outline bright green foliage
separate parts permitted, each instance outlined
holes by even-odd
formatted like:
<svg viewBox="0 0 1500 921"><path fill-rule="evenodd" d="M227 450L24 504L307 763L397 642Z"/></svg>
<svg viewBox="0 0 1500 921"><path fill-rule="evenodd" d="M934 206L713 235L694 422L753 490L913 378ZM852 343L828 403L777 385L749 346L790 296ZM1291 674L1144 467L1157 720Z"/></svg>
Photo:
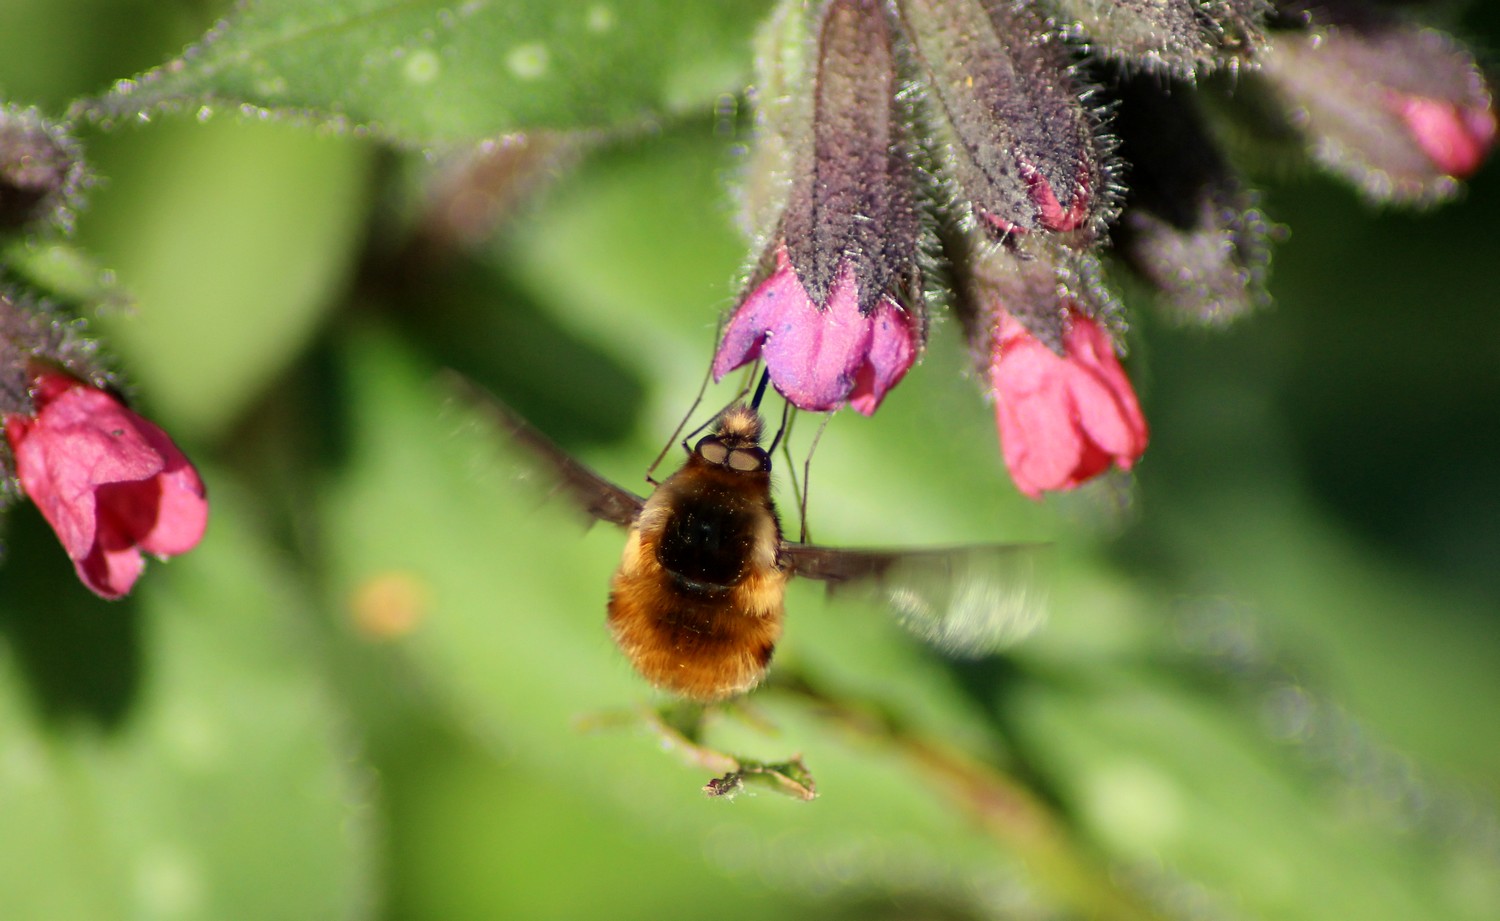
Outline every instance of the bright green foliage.
<svg viewBox="0 0 1500 921"><path fill-rule="evenodd" d="M102 145L98 161L120 192L103 199L85 228L85 239L115 271L118 281L134 297L134 311L107 316L101 330L138 353L139 380L160 394L160 415L177 430L194 435L215 435L231 424L254 394L298 356L317 329L337 285L348 272L367 212L370 151L346 139L322 136L284 124L244 125L222 119L201 125L176 121L128 146Z"/></svg>
<svg viewBox="0 0 1500 921"><path fill-rule="evenodd" d="M1051 540L1059 559L1052 621L1005 657L959 665L925 650L881 614L796 584L772 675L815 683L826 699L772 685L706 724L705 745L764 763L802 756L821 795L808 804L754 786L729 803L699 792L719 768L683 764L681 740L651 731L642 711L659 701L613 648L602 621L622 534L578 523L445 380L452 368L496 392L600 471L633 488L692 400L748 255L728 192L745 126L713 103L742 84L759 2L290 3L246 3L177 63L96 104L112 123L146 111L149 125L83 137L101 182L71 241L13 240L1 251L11 273L89 316L139 398L202 466L213 504L209 535L196 551L148 568L131 600L108 606L77 585L50 532L24 502L9 511L0 576L0 918L284 919L1221 918L1483 921L1500 915L1494 801L1500 790L1500 648L1494 616L1500 386L1491 352L1500 332L1486 265L1500 184L1482 174L1467 202L1430 216L1370 215L1335 187L1270 185L1266 208L1298 231L1278 252L1277 307L1212 335L1158 327L1143 303L1131 361L1155 439L1130 489L1029 503L1009 485L957 323L937 322L926 356L872 419L836 415L813 458L809 524L819 542L926 545L981 540ZM433 235L431 207L458 162L409 149L543 125L605 129L562 139L491 233L459 243ZM189 35L161 27L122 50L103 32L56 87L66 97L101 66L128 75L172 56ZM787 529L798 527L790 485L819 420L802 416L776 472ZM0 8L0 88L34 64ZM117 0L60 5L58 35L98 20ZM191 116L242 104L307 113L307 120ZM316 130L339 120L376 129L363 138ZM731 379L704 400L717 409L740 382Z"/></svg>
<svg viewBox="0 0 1500 921"><path fill-rule="evenodd" d="M695 0L689 3L637 0L378 0L251 0L178 60L119 85L103 99L83 107L91 116L111 121L148 117L162 108L237 107L306 113L314 122L343 124L411 143L471 141L519 130L616 126L711 103L719 94L741 89L748 73L749 33L769 4L747 0Z"/></svg>
<svg viewBox="0 0 1500 921"><path fill-rule="evenodd" d="M0 666L0 883L7 918L60 920L342 917L375 900L369 779L351 758L353 742L339 717L305 622L308 611L288 571L245 526L245 496L211 470L217 513L209 538L189 566L162 566L130 603L107 608L79 597L54 559L36 565L49 535L29 510L10 537L29 546L12 565L31 563L30 579L6 571ZM30 583L52 580L50 598Z"/></svg>

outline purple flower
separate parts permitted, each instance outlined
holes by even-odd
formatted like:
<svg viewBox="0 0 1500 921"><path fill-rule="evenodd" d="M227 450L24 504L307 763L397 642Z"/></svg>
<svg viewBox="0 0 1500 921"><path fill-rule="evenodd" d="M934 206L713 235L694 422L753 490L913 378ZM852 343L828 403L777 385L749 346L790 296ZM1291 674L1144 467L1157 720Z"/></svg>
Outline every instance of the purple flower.
<svg viewBox="0 0 1500 921"><path fill-rule="evenodd" d="M858 284L852 263L846 261L838 271L824 301L815 302L802 284L783 247L776 251L776 270L745 299L731 318L712 368L716 379L752 360L762 357L777 388L794 406L813 411L832 411L846 402L859 412L869 416L911 366L920 348L920 333L915 318L887 295L880 296L867 310L861 310Z"/></svg>
<svg viewBox="0 0 1500 921"><path fill-rule="evenodd" d="M770 268L753 280L729 321L712 369L716 379L757 358L764 358L773 384L794 406L813 411L832 411L847 403L868 416L917 359L925 333L925 312L916 258L920 228L914 204L914 171L902 125L910 117L901 104L891 28L881 4L868 0L832 0L817 17L815 67L804 78L811 90L810 120L798 129L796 117L784 118L793 134L781 140L794 152L786 199L762 263Z"/></svg>
<svg viewBox="0 0 1500 921"><path fill-rule="evenodd" d="M1419 23L1419 4L1352 0L822 0L780 4L760 45L756 151L745 201L764 248L715 354L714 377L758 359L790 403L817 412L849 405L869 415L911 367L925 342L927 271L964 327L996 401L1005 459L1023 493L1072 488L1113 466L1129 470L1147 446L1146 422L1115 350L1124 310L1105 280L1103 244L1154 293L1156 303L1178 319L1222 323L1266 302L1272 244L1281 232L1221 147L1198 99L1219 92L1218 110L1245 134L1297 148L1379 200L1425 204L1455 192L1495 146L1497 122L1491 91L1473 56L1457 39Z"/></svg>

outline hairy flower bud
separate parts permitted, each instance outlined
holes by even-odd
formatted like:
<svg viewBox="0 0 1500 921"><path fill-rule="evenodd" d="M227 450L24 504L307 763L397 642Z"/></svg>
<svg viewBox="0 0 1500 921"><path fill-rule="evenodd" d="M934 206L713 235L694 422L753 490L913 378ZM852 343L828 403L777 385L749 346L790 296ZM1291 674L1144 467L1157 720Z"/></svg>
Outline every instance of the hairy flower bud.
<svg viewBox="0 0 1500 921"><path fill-rule="evenodd" d="M0 105L0 233L32 228L49 223L67 230L84 178L84 169L75 144L62 128L46 121L36 110Z"/></svg>
<svg viewBox="0 0 1500 921"><path fill-rule="evenodd" d="M1046 490L1071 489L1114 466L1128 470L1144 451L1149 435L1130 383L1119 363L1108 326L1119 308L1100 280L1097 259L1037 238L1004 245L979 243L971 236L949 242L950 255L962 268L963 285L957 306L994 400L1003 456L1017 488L1034 499Z"/></svg>
<svg viewBox="0 0 1500 921"><path fill-rule="evenodd" d="M20 295L0 290L0 417L9 451L0 448L0 473L12 498L18 489L33 501L58 536L84 584L101 597L113 599L127 594L144 567L143 552L167 557L185 552L200 540L208 513L202 482L183 454L157 426L127 408L112 388L110 378L99 366L93 343L85 338L80 324Z"/></svg>
<svg viewBox="0 0 1500 921"><path fill-rule="evenodd" d="M994 0L897 0L904 25L928 79L930 113L941 154L959 197L977 223L997 236L1018 232L1076 230L1085 241L1098 231L1107 210L1102 204L1106 175L1102 148L1095 136L1093 120L1083 101L1085 93L1071 70L1068 52L1057 33L1048 29L1036 8Z"/></svg>
<svg viewBox="0 0 1500 921"><path fill-rule="evenodd" d="M847 402L868 415L914 362L926 330L917 259L919 224L913 201L913 168L906 153L891 32L880 4L872 0L833 0L822 10L807 138L797 145L786 203L760 270L730 320L713 366L716 379L755 358L764 358L775 387L796 406L815 411L830 411Z"/></svg>
<svg viewBox="0 0 1500 921"><path fill-rule="evenodd" d="M50 306L13 291L0 289L0 416L15 413L31 413L34 409L31 398L32 370L37 362L63 369L72 375L102 387L109 386L110 377L99 364L95 343L85 337L81 321L66 317ZM14 471L0 468L0 472L12 476Z"/></svg>
<svg viewBox="0 0 1500 921"><path fill-rule="evenodd" d="M1121 312L1120 304L1103 280L1101 264L1095 255L1079 252L1046 237L1026 237L995 243L969 235L962 239L949 241L948 254L955 264L960 285L956 305L973 348L982 356L987 356L997 306L1026 328L1030 335L1061 356L1069 311L1078 312L1111 323Z"/></svg>
<svg viewBox="0 0 1500 921"><path fill-rule="evenodd" d="M1452 38L1409 22L1430 0L791 0L782 0L757 44L757 142L743 196L761 254L714 358L714 376L761 358L778 389L796 406L825 411L847 404L869 413L914 361L927 331L918 258L936 257L933 271L992 385L1007 460L1023 492L1071 487L1111 466L1129 468L1146 447L1146 426L1115 352L1124 311L1102 277L1100 254L1105 231L1125 262L1178 318L1225 321L1264 301L1273 226L1221 151L1196 105L1200 75L1228 70L1226 114L1251 119L1239 135L1295 143L1381 198L1425 202L1451 191L1486 158L1497 131L1491 96L1470 54Z"/></svg>
<svg viewBox="0 0 1500 921"><path fill-rule="evenodd" d="M1213 322L1229 320L1266 300L1265 280L1270 258L1270 224L1255 205L1255 196L1245 188L1219 151L1189 94L1165 94L1154 79L1138 78L1122 85L1115 123L1123 154L1133 165L1130 190L1114 233L1119 249L1132 269L1157 291L1161 305L1179 318Z"/></svg>
<svg viewBox="0 0 1500 921"><path fill-rule="evenodd" d="M1459 180L1476 171L1495 141L1496 123L1491 94L1471 54L1449 36L1361 4L1329 1L1308 13L1309 30L1277 32L1263 57L1262 77L1292 116L1292 127L1305 138L1313 156L1327 168L1348 178L1374 199L1421 202L1452 195Z"/></svg>
<svg viewBox="0 0 1500 921"><path fill-rule="evenodd" d="M1270 7L1268 0L1054 0L1057 22L1064 35L1098 55L1149 70L1163 70L1185 78L1216 69L1236 66L1251 59L1264 40L1263 27L1265 16Z"/></svg>

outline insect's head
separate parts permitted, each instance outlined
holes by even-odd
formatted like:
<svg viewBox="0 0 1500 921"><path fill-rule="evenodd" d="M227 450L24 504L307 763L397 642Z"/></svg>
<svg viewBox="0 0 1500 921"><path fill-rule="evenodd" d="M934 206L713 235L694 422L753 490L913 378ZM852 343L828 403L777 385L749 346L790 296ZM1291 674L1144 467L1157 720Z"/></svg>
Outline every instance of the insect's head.
<svg viewBox="0 0 1500 921"><path fill-rule="evenodd" d="M713 433L702 438L694 448L694 453L708 463L738 472L771 472L770 455L759 446L763 431L763 421L756 409L737 403L725 410L718 419Z"/></svg>

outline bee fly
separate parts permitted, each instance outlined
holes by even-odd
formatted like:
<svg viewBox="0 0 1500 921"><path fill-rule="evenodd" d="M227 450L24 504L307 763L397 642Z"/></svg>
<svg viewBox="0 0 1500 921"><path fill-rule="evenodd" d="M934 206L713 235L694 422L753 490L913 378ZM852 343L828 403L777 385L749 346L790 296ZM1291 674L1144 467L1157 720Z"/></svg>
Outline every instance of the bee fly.
<svg viewBox="0 0 1500 921"><path fill-rule="evenodd" d="M644 499L593 473L492 397L483 401L509 436L537 459L589 515L630 529L621 562L611 582L607 621L617 643L641 675L657 687L692 700L711 702L747 692L761 682L782 632L785 586L793 575L821 580L834 588L862 589L879 597L905 625L939 647L957 655L982 656L1029 632L1040 620L1045 599L1037 564L1039 545L1002 544L933 549L895 550L830 548L784 540L771 493L771 460L761 443L765 428L758 407L768 379L764 375L750 404L733 403L714 420L712 431L689 450L686 462Z"/></svg>

